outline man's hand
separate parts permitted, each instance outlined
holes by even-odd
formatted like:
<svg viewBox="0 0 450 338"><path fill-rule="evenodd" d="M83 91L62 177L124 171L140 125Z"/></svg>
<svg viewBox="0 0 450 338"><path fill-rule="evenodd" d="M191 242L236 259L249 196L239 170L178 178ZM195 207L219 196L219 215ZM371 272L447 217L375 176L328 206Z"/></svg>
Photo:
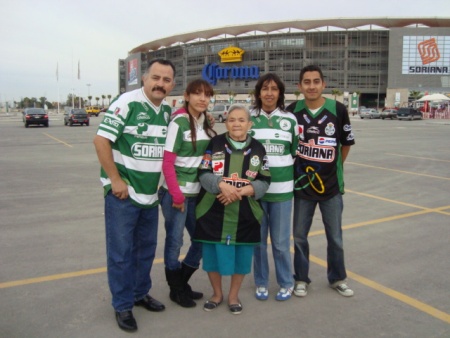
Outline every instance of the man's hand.
<svg viewBox="0 0 450 338"><path fill-rule="evenodd" d="M128 187L127 185L121 178L114 181L111 181L112 194L118 198L122 200L129 198Z"/></svg>

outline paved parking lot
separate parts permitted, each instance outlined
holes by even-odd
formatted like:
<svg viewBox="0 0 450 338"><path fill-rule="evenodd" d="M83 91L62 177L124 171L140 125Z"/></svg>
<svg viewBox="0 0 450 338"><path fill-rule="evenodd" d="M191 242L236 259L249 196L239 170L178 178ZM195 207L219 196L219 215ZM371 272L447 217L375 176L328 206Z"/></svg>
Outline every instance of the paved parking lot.
<svg viewBox="0 0 450 338"><path fill-rule="evenodd" d="M152 274L153 282L152 295L166 304L166 312L150 313L139 307L134 311L139 327L136 337L450 337L450 245L450 121L411 121L369 120L352 117L356 140L345 165L346 193L344 197L344 243L350 287L356 292L353 298L344 298L326 285L326 242L319 212L316 213L310 239L312 257L311 276L312 282L307 297L277 303L274 299L277 289L272 263L270 299L262 303L254 298L253 276L246 276L240 296L245 310L240 316L232 316L224 304L212 313L203 312L200 301L195 309L184 309L169 300L162 262L164 231L160 215L159 245ZM32 127L25 129L19 118L0 116L0 258L0 337L124 337L130 335L119 330L115 321L106 277L102 189L98 178L99 168L92 141L101 117L91 117L91 126L64 127L61 116L51 115L50 128ZM200 270L193 276L192 285L209 296L210 286L206 274ZM218 129L223 131L223 124L217 123Z"/></svg>

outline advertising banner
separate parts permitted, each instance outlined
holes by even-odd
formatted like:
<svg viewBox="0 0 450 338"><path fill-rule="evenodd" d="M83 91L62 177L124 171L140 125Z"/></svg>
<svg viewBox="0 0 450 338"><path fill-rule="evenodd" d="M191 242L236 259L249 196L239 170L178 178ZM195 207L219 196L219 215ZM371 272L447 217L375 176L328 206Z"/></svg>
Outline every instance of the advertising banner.
<svg viewBox="0 0 450 338"><path fill-rule="evenodd" d="M138 84L137 71L138 71L137 67L138 65L138 61L137 59L133 59L128 62L128 85L133 85Z"/></svg>
<svg viewBox="0 0 450 338"><path fill-rule="evenodd" d="M413 74L418 75L422 74L433 75L446 75L450 74L450 36L403 36L403 43L402 68L402 74Z"/></svg>

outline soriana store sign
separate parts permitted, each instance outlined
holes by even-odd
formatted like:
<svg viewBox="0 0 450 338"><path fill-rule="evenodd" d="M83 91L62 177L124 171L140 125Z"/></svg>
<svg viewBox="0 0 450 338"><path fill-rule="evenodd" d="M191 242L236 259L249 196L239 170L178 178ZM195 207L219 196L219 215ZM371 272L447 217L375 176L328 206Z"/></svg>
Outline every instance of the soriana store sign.
<svg viewBox="0 0 450 338"><path fill-rule="evenodd" d="M428 74L435 75L450 74L450 36L403 36L402 74Z"/></svg>
<svg viewBox="0 0 450 338"><path fill-rule="evenodd" d="M211 64L207 64L203 67L202 72L202 77L207 81L213 85L216 85L218 80L235 79L241 79L245 80L250 79L259 79L259 66L226 66L222 67L215 63ZM242 56L245 52L245 51L237 47L230 46L220 51L218 54L221 58L221 63L227 63L242 62Z"/></svg>

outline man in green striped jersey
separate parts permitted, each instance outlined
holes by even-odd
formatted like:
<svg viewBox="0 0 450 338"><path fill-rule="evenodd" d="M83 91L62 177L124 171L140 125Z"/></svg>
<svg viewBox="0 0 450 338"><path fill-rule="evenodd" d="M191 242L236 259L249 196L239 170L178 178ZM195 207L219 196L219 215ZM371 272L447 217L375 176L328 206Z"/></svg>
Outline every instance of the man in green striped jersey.
<svg viewBox="0 0 450 338"><path fill-rule="evenodd" d="M158 201L157 190L162 169L162 161L171 109L164 100L174 87L175 67L169 60L156 59L149 62L148 67L142 78L143 87L123 94L112 103L98 129L94 142L101 168L101 181L104 187L107 261L108 280L117 322L120 328L126 331L137 331L137 326L132 311L133 305L144 306L147 310L156 312L164 310L165 306L147 294L152 286L150 273L156 249L158 225Z"/></svg>

